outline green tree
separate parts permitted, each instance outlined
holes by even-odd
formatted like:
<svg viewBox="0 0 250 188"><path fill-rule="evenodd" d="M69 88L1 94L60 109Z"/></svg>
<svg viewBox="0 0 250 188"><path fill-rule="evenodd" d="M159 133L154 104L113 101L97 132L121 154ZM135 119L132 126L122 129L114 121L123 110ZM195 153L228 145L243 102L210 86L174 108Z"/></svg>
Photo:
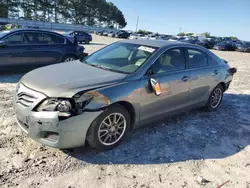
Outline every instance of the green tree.
<svg viewBox="0 0 250 188"><path fill-rule="evenodd" d="M178 34L176 35L178 36L185 36L185 34L186 33L182 32Z"/></svg>
<svg viewBox="0 0 250 188"><path fill-rule="evenodd" d="M195 34L193 33L186 33L186 36L193 36Z"/></svg>
<svg viewBox="0 0 250 188"><path fill-rule="evenodd" d="M19 4L20 4L18 0L0 0L0 17L5 18L18 17L18 16L19 8L18 10Z"/></svg>
<svg viewBox="0 0 250 188"><path fill-rule="evenodd" d="M116 28L124 28L127 24L124 16L121 10L114 4L105 0L0 0L0 17L16 17L16 14L20 12L23 14L22 19L31 19L43 21L53 21L57 23L62 22L78 24L86 24L91 26L96 25L109 27Z"/></svg>
<svg viewBox="0 0 250 188"><path fill-rule="evenodd" d="M210 37L210 33L209 32L205 32L201 34L203 35L207 38Z"/></svg>
<svg viewBox="0 0 250 188"><path fill-rule="evenodd" d="M150 31L139 29L137 33L140 34L149 35L147 34L152 34L152 32Z"/></svg>

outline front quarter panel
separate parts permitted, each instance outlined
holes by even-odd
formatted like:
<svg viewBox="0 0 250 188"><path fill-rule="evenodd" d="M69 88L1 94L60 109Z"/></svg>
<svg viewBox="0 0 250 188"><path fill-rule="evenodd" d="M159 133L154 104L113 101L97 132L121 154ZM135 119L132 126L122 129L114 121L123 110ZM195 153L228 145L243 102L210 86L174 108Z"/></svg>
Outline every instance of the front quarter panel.
<svg viewBox="0 0 250 188"><path fill-rule="evenodd" d="M85 100L87 98L84 96L91 94L92 98L89 103L85 106L85 110L88 111L94 111L102 109L109 106L110 105L121 102L125 102L129 103L133 106L135 115L135 124L139 123L139 110L140 105L139 101L140 93L140 81L136 80L132 81L124 82L118 84L102 88L98 88L90 91L85 92L80 96L76 102L81 102L81 100Z"/></svg>

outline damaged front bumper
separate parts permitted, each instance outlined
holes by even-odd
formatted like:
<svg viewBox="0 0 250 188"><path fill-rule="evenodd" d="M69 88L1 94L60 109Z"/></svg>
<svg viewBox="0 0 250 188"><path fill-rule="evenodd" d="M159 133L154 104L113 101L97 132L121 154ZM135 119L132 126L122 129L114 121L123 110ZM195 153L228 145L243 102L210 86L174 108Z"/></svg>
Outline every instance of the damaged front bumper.
<svg viewBox="0 0 250 188"><path fill-rule="evenodd" d="M85 144L86 137L88 129L94 120L102 111L85 112L80 115L70 117L64 120L59 120L58 112L54 111L47 111L37 112L32 110L40 101L46 97L39 93L37 99L28 107L20 105L18 102L18 94L14 98L15 113L18 125L28 136L37 141L43 144L51 147L60 148L72 148L82 146ZM34 97L36 93L33 91L29 91L30 89L25 88L25 90L18 93L23 93L27 92L32 93ZM23 97L26 95L22 95Z"/></svg>

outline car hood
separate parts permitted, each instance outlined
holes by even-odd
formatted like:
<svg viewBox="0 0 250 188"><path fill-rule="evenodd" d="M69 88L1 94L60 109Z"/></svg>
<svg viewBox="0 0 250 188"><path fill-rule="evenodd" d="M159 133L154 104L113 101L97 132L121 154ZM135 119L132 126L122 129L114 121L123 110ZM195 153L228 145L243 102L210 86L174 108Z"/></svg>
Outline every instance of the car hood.
<svg viewBox="0 0 250 188"><path fill-rule="evenodd" d="M50 97L71 97L78 92L82 91L110 85L120 83L126 76L126 74L117 73L90 66L81 62L79 60L70 62L47 66L42 68L36 69L24 75L20 82L26 86L37 91L41 92Z"/></svg>

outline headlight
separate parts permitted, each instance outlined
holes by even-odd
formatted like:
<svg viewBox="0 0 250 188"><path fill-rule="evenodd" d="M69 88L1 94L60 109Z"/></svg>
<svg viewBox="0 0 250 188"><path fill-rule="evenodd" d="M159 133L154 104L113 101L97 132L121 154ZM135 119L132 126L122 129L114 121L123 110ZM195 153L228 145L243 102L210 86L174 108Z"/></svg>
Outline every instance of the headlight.
<svg viewBox="0 0 250 188"><path fill-rule="evenodd" d="M51 98L52 99L47 99L40 104L36 109L38 111L59 111L59 116L65 116L67 117L71 115L72 110L72 106L71 102L67 99L63 99Z"/></svg>

